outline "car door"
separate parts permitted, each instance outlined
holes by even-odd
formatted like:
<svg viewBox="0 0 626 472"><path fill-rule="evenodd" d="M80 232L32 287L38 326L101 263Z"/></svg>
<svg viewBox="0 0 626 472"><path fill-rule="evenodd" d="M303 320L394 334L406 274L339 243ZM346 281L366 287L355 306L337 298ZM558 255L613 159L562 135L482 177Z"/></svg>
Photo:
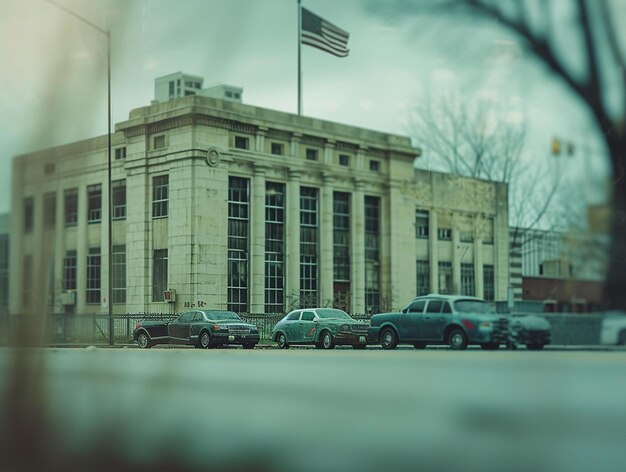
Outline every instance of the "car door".
<svg viewBox="0 0 626 472"><path fill-rule="evenodd" d="M284 323L284 331L288 342L298 342L299 335L298 332L298 325L301 313L300 311L294 311L288 315Z"/></svg>
<svg viewBox="0 0 626 472"><path fill-rule="evenodd" d="M195 312L186 312L182 314L175 320L168 325L168 332L170 339L179 342L188 342L189 338L189 331L190 325L194 317Z"/></svg>
<svg viewBox="0 0 626 472"><path fill-rule="evenodd" d="M316 316L314 311L306 310L303 311L299 322L298 323L298 329L300 342L311 342L315 341L316 334L318 325L318 321L316 321Z"/></svg>
<svg viewBox="0 0 626 472"><path fill-rule="evenodd" d="M422 339L439 341L443 339L443 335L447 317L449 317L451 312L449 304L443 300L429 300L422 318L422 321L420 327L420 335Z"/></svg>
<svg viewBox="0 0 626 472"><path fill-rule="evenodd" d="M422 339L420 332L423 315L423 311L426 304L426 300L416 300L410 304L403 310L404 312L399 316L398 325L398 333L401 341L413 341Z"/></svg>

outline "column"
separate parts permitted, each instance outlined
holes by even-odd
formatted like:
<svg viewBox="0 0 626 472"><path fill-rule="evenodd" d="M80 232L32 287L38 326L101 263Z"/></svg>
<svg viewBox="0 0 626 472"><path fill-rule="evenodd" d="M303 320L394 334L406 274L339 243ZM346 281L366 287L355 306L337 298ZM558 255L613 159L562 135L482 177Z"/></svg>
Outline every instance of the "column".
<svg viewBox="0 0 626 472"><path fill-rule="evenodd" d="M251 313L265 313L265 307L265 234L265 177L266 167L262 165L255 165L253 171L251 202L251 211L250 252L250 276L248 282L250 297L250 309Z"/></svg>
<svg viewBox="0 0 626 472"><path fill-rule="evenodd" d="M432 209L429 212L429 238L430 272L430 293L439 293L439 275L438 264L439 260L438 245L438 222L436 210Z"/></svg>
<svg viewBox="0 0 626 472"><path fill-rule="evenodd" d="M365 313L365 261L364 252L365 248L364 233L365 228L364 223L364 182L360 180L355 180L355 189L352 195L351 243L351 309L352 313Z"/></svg>
<svg viewBox="0 0 626 472"><path fill-rule="evenodd" d="M462 249L460 246L460 233L456 215L452 215L452 226L451 230L452 234L452 279L453 281L452 294L461 294L461 270L460 266L463 255Z"/></svg>
<svg viewBox="0 0 626 472"><path fill-rule="evenodd" d="M480 298L484 298L484 288L483 265L483 255L482 246L483 248L482 240L477 232L475 232L474 239L474 249L473 247L474 255L473 259L474 263L475 291L476 296Z"/></svg>
<svg viewBox="0 0 626 472"><path fill-rule="evenodd" d="M323 184L321 196L320 241L319 248L320 246L319 290L320 305L324 305L328 302L334 300L333 287L334 276L333 273L333 179L331 175L327 173L322 173Z"/></svg>
<svg viewBox="0 0 626 472"><path fill-rule="evenodd" d="M300 294L300 181L300 172L295 170L288 170L287 194L286 235L286 272L285 289L286 309L289 310L293 301L299 300Z"/></svg>
<svg viewBox="0 0 626 472"><path fill-rule="evenodd" d="M65 242L64 233L65 229L64 212L64 192L62 188L56 191L56 198L54 240L54 286L50 289L54 291L54 301L56 313L61 313L65 308L60 302L60 295L63 291L63 261L65 254Z"/></svg>
<svg viewBox="0 0 626 472"><path fill-rule="evenodd" d="M259 127L257 131L256 138L256 143L255 148L257 153L265 153L265 139L268 128L264 127Z"/></svg>
<svg viewBox="0 0 626 472"><path fill-rule="evenodd" d="M76 280L76 313L86 313L87 264L88 246L87 202L87 193L85 185L78 185L78 211L77 234L77 242L76 249L77 257Z"/></svg>
<svg viewBox="0 0 626 472"><path fill-rule="evenodd" d="M323 160L322 162L326 164L333 164L334 150L335 152L336 147L336 143L332 140L328 140L324 148L324 153Z"/></svg>
<svg viewBox="0 0 626 472"><path fill-rule="evenodd" d="M302 135L298 133L294 133L292 136L291 142L291 146L290 152L291 156L295 158L299 157L300 142L301 142Z"/></svg>

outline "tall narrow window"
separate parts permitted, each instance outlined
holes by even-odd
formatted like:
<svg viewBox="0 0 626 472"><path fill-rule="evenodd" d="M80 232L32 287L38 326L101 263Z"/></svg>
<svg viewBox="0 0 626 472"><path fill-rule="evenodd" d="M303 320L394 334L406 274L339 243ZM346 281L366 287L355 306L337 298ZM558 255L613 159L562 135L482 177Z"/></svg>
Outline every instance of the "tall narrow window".
<svg viewBox="0 0 626 472"><path fill-rule="evenodd" d="M248 285L249 281L248 262L249 234L249 180L244 178L229 177L228 216L228 288L227 303L228 309L237 312L248 312Z"/></svg>
<svg viewBox="0 0 626 472"><path fill-rule="evenodd" d="M76 250L68 250L63 260L63 291L76 290L77 266L77 254Z"/></svg>
<svg viewBox="0 0 626 472"><path fill-rule="evenodd" d="M265 313L282 313L284 309L284 234L285 212L285 188L283 184L268 182L266 186L265 217L266 238L265 243Z"/></svg>
<svg viewBox="0 0 626 472"><path fill-rule="evenodd" d="M95 184L87 187L88 199L88 210L87 219L89 223L101 222L102 191L101 184Z"/></svg>
<svg viewBox="0 0 626 472"><path fill-rule="evenodd" d="M152 302L164 302L164 291L167 290L168 280L168 249L158 249L153 251L153 266L152 283L153 281L152 298Z"/></svg>
<svg viewBox="0 0 626 472"><path fill-rule="evenodd" d="M115 160L119 160L127 158L126 157L126 147L115 148Z"/></svg>
<svg viewBox="0 0 626 472"><path fill-rule="evenodd" d="M365 246L365 304L366 310L371 313L377 313L381 311L380 288L380 197L366 196L364 200Z"/></svg>
<svg viewBox="0 0 626 472"><path fill-rule="evenodd" d="M126 303L126 245L112 245L112 299L113 303Z"/></svg>
<svg viewBox="0 0 626 472"><path fill-rule="evenodd" d="M429 261L418 260L416 263L416 277L417 281L416 292L416 296L427 295L430 291L430 266Z"/></svg>
<svg viewBox="0 0 626 472"><path fill-rule="evenodd" d="M23 205L24 211L23 215L24 219L24 232L29 233L33 231L34 221L34 199L31 197L27 197L29 198L24 199L24 203Z"/></svg>
<svg viewBox="0 0 626 472"><path fill-rule="evenodd" d="M429 212L424 210L416 210L416 218L415 222L416 232L416 238L428 238L429 234Z"/></svg>
<svg viewBox="0 0 626 472"><path fill-rule="evenodd" d="M64 200L65 226L76 226L78 218L78 189L74 188L72 189L68 189L64 191Z"/></svg>
<svg viewBox="0 0 626 472"><path fill-rule="evenodd" d="M152 214L153 218L168 217L168 190L169 182L168 175L162 175L153 177L153 193Z"/></svg>
<svg viewBox="0 0 626 472"><path fill-rule="evenodd" d="M333 299L333 306L349 312L351 299L350 288L350 238L351 234L350 229L350 194L342 192L334 192L333 203L333 272L334 278Z"/></svg>
<svg viewBox="0 0 626 472"><path fill-rule="evenodd" d="M87 279L86 302L89 304L93 304L100 303L101 293L101 258L100 247L95 248L89 248L89 251L87 259Z"/></svg>
<svg viewBox="0 0 626 472"><path fill-rule="evenodd" d="M451 262L438 262L439 288L439 293L444 294L452 294L452 266Z"/></svg>
<svg viewBox="0 0 626 472"><path fill-rule="evenodd" d="M461 266L461 295L474 296L475 294L475 283L474 264L462 263Z"/></svg>
<svg viewBox="0 0 626 472"><path fill-rule="evenodd" d="M319 212L318 189L306 187L300 187L300 297L299 306L302 308L315 307L319 305L318 279L319 229Z"/></svg>
<svg viewBox="0 0 626 472"><path fill-rule="evenodd" d="M116 180L112 182L112 212L113 210L112 218L117 220L126 218L126 182L125 178L120 180Z"/></svg>
<svg viewBox="0 0 626 472"><path fill-rule="evenodd" d="M48 193L44 194L44 229L52 229L55 227L56 219L56 195L53 191Z"/></svg>
<svg viewBox="0 0 626 472"><path fill-rule="evenodd" d="M495 301L495 286L494 265L483 265L483 275L484 295L484 299L488 301Z"/></svg>

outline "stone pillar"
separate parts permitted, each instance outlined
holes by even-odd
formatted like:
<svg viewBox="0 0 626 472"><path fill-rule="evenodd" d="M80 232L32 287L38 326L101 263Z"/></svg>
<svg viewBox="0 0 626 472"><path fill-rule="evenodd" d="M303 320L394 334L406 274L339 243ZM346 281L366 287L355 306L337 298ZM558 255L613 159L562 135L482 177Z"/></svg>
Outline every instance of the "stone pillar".
<svg viewBox="0 0 626 472"><path fill-rule="evenodd" d="M461 294L461 260L463 256L463 251L460 245L460 233L456 215L453 215L451 228L452 244L452 278L453 284L452 290L453 294Z"/></svg>
<svg viewBox="0 0 626 472"><path fill-rule="evenodd" d="M364 211L364 182L359 180L355 180L355 189L352 195L351 243L351 309L352 313L365 313L365 259L364 255L365 245L364 230L365 232Z"/></svg>
<svg viewBox="0 0 626 472"><path fill-rule="evenodd" d="M336 148L336 143L332 140L328 140L324 148L324 154L322 162L326 164L332 165L333 163L334 152Z"/></svg>
<svg viewBox="0 0 626 472"><path fill-rule="evenodd" d="M294 133L291 140L290 147L290 153L292 157L297 158L299 157L300 144L302 136L302 135L298 133Z"/></svg>
<svg viewBox="0 0 626 472"><path fill-rule="evenodd" d="M87 193L85 184L78 186L78 202L77 241L76 249L77 257L76 282L76 313L86 313L87 262L88 250L88 243L87 204Z"/></svg>
<svg viewBox="0 0 626 472"><path fill-rule="evenodd" d="M254 174L252 182L251 203L251 211L250 252L250 277L248 282L250 297L250 309L251 313L265 313L264 295L265 289L265 205L266 181L265 177L266 167L261 165L255 165L253 170Z"/></svg>
<svg viewBox="0 0 626 472"><path fill-rule="evenodd" d="M288 170L287 195L286 232L285 230L286 246L286 267L285 290L286 309L289 310L294 301L299 300L300 294L300 181L300 172L295 170Z"/></svg>
<svg viewBox="0 0 626 472"><path fill-rule="evenodd" d="M59 313L63 311L64 307L60 302L59 294L63 292L63 261L65 254L65 246L66 242L64 236L65 227L64 216L64 192L60 188L56 193L55 223L54 236L54 284L51 290L54 292L55 299L54 300L55 310Z"/></svg>
<svg viewBox="0 0 626 472"><path fill-rule="evenodd" d="M266 134L268 130L268 128L263 127L259 127L257 131L256 138L256 143L255 148L257 153L265 153L265 142Z"/></svg>
<svg viewBox="0 0 626 472"><path fill-rule="evenodd" d="M475 234L474 241L474 255L473 259L474 263L475 289L475 295L480 298L484 298L484 288L483 265L483 253L482 249L483 247L482 240L478 234Z"/></svg>
<svg viewBox="0 0 626 472"><path fill-rule="evenodd" d="M319 252L320 256L319 275L318 279L319 285L319 299L320 305L325 306L328 301L332 301L334 297L334 289L333 284L334 278L333 265L333 179L331 175L327 173L322 173L323 183L321 199L320 236Z"/></svg>

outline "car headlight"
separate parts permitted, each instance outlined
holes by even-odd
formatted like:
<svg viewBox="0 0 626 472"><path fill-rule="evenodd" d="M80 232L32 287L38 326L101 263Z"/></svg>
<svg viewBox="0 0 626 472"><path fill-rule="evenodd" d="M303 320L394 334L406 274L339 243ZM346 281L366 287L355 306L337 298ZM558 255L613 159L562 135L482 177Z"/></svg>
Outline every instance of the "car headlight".
<svg viewBox="0 0 626 472"><path fill-rule="evenodd" d="M351 329L349 325L345 324L343 325L342 325L340 329L343 331L350 331Z"/></svg>
<svg viewBox="0 0 626 472"><path fill-rule="evenodd" d="M484 321L479 324L480 329L481 328L490 328L492 327L492 323L488 321Z"/></svg>

